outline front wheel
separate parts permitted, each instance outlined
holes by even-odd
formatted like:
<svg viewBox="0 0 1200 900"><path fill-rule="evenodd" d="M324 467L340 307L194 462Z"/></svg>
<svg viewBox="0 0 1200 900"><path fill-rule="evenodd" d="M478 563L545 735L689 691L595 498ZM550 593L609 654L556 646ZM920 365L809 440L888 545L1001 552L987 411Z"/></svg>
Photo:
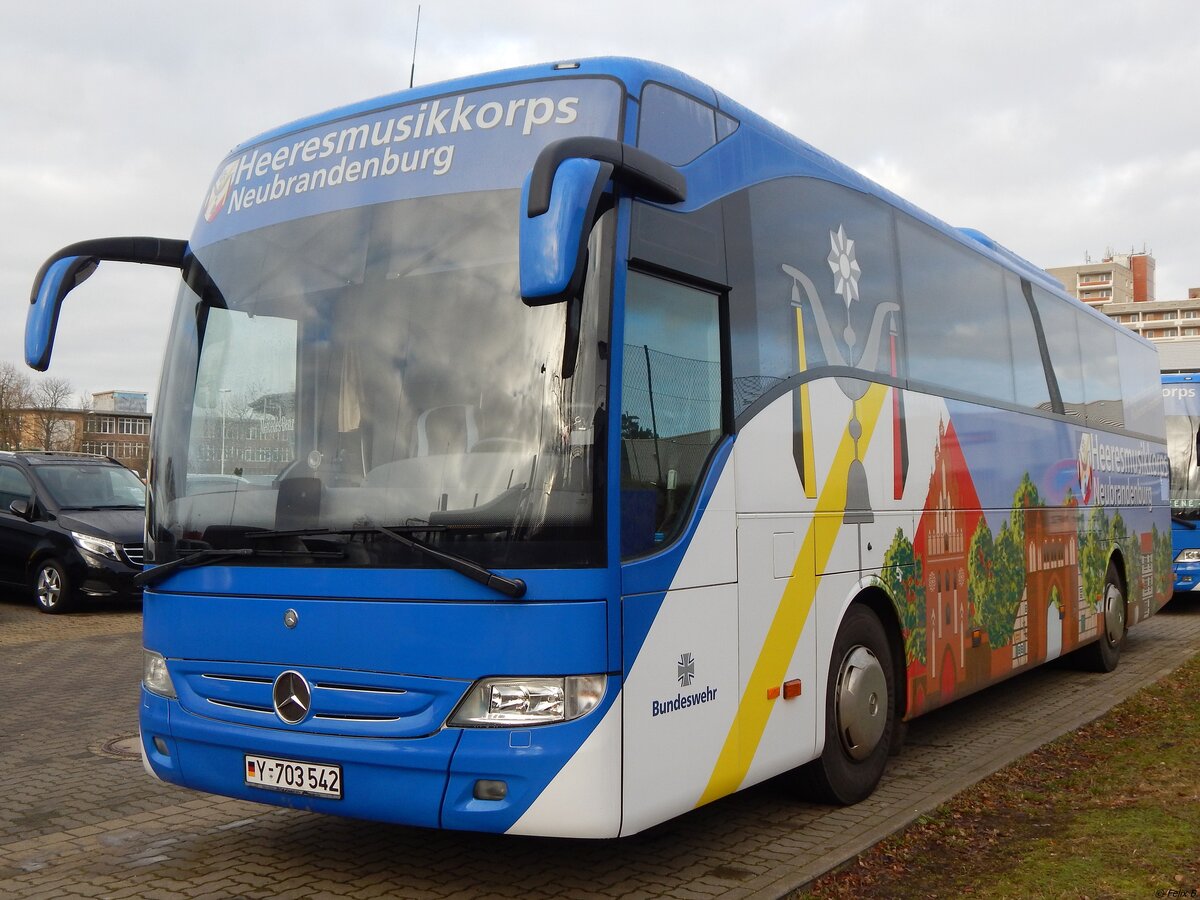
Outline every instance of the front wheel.
<svg viewBox="0 0 1200 900"><path fill-rule="evenodd" d="M35 601L40 611L49 614L57 614L65 612L71 608L73 600L72 588L68 574L62 564L52 558L43 561L38 567L34 580Z"/></svg>
<svg viewBox="0 0 1200 900"><path fill-rule="evenodd" d="M1118 665L1127 633L1126 600L1116 565L1110 563L1106 575L1100 610L1101 634L1097 640L1080 649L1076 655L1079 666L1089 671L1105 673L1113 671Z"/></svg>
<svg viewBox="0 0 1200 900"><path fill-rule="evenodd" d="M871 794L882 776L887 760L894 727L895 693L892 653L884 628L876 614L866 606L856 605L851 607L843 620L833 646L826 692L824 749L820 757L802 768L799 773L801 785L808 793L821 800L846 805L857 803Z"/></svg>

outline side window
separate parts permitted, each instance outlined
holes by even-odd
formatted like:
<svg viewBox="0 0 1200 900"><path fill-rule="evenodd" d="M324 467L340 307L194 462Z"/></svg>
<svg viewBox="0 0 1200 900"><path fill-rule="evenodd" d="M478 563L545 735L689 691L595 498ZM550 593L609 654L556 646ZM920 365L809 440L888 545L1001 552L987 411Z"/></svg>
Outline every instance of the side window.
<svg viewBox="0 0 1200 900"><path fill-rule="evenodd" d="M22 472L13 466L0 465L0 513L8 513L10 503L17 500L28 500L32 497L33 493L30 483Z"/></svg>
<svg viewBox="0 0 1200 900"><path fill-rule="evenodd" d="M1081 365L1085 391L1086 415L1089 423L1101 427L1122 427L1125 423L1121 391L1120 370L1117 351L1115 327L1109 322L1077 309L1076 314L1081 347Z"/></svg>
<svg viewBox="0 0 1200 900"><path fill-rule="evenodd" d="M1017 404L1049 412L1052 408L1045 368L1041 356L1032 315L1019 278L1011 274L1005 274L1005 295L1008 307L1014 383Z"/></svg>
<svg viewBox="0 0 1200 900"><path fill-rule="evenodd" d="M638 147L673 165L682 165L690 162L717 142L716 114L714 109L685 95L652 82L646 86L642 93L638 140Z"/></svg>
<svg viewBox="0 0 1200 900"><path fill-rule="evenodd" d="M899 285L892 211L880 200L845 187L810 178L784 178L757 185L728 199L725 207L730 293L731 360L734 414L739 414L798 373L825 367L848 367L903 379L903 334L899 312Z"/></svg>
<svg viewBox="0 0 1200 900"><path fill-rule="evenodd" d="M722 435L721 352L719 298L713 293L630 270L626 298L621 424L622 556L637 556L671 540L683 525L709 454Z"/></svg>
<svg viewBox="0 0 1200 900"><path fill-rule="evenodd" d="M1051 360L1066 414L1071 417L1084 419L1086 401L1078 335L1076 310L1066 301L1034 286L1033 295L1046 339Z"/></svg>
<svg viewBox="0 0 1200 900"><path fill-rule="evenodd" d="M900 216L897 227L905 308L909 376L916 382L961 391L989 399L1016 403L1011 318L1001 269L996 264L916 222Z"/></svg>
<svg viewBox="0 0 1200 900"><path fill-rule="evenodd" d="M1154 348L1126 335L1118 335L1117 347L1122 395L1124 399L1125 424L1128 429L1160 438L1164 436L1158 352Z"/></svg>

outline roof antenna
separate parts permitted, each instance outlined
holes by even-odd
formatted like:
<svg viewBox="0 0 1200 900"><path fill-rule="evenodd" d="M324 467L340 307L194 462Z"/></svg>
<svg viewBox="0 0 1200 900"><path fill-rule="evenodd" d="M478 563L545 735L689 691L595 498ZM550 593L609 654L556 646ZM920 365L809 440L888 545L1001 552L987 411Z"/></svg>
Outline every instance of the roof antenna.
<svg viewBox="0 0 1200 900"><path fill-rule="evenodd" d="M419 33L421 7L418 3L416 22L414 30L414 37L412 55L412 61L410 71L410 81L409 88L412 89L414 85L415 71L415 64L417 45L417 40Z"/></svg>

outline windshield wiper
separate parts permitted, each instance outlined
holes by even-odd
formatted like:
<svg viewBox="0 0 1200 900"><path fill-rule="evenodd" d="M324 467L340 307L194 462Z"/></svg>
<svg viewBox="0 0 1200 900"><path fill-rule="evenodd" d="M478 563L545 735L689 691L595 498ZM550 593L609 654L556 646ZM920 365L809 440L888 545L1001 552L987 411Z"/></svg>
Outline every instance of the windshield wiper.
<svg viewBox="0 0 1200 900"><path fill-rule="evenodd" d="M134 576L133 581L136 586L143 587L155 584L179 569L207 565L214 562L232 557L268 557L345 558L345 554L339 551L310 551L262 550L251 548L232 548L228 549L202 549L189 552L187 556L183 556L142 571Z"/></svg>
<svg viewBox="0 0 1200 900"><path fill-rule="evenodd" d="M321 528L274 531L249 532L244 536L249 540L254 540L287 537L312 537L326 535L380 534L388 537L439 562L443 565L485 586L514 599L520 598L526 593L527 585L523 580L506 577L460 555L441 550L410 536L414 533L428 532L435 533L475 533L507 530L507 526L461 529L438 525L421 524L386 527L377 525L341 528Z"/></svg>
<svg viewBox="0 0 1200 900"><path fill-rule="evenodd" d="M406 546L441 562L447 567L475 581L514 599L518 599L525 594L527 586L523 580L510 578L503 576L464 557L437 549L424 542L395 530L375 525L374 530ZM413 527L407 530L415 531L426 530L441 530L426 528Z"/></svg>
<svg viewBox="0 0 1200 900"><path fill-rule="evenodd" d="M192 551L186 556L182 556L136 574L133 579L135 586L144 587L157 583L178 569L205 565L219 559L240 556L252 556L257 552L249 547L239 549L225 549L221 550L207 549Z"/></svg>
<svg viewBox="0 0 1200 900"><path fill-rule="evenodd" d="M1198 527L1195 522L1175 514L1172 514L1172 520L1173 522L1194 531Z"/></svg>

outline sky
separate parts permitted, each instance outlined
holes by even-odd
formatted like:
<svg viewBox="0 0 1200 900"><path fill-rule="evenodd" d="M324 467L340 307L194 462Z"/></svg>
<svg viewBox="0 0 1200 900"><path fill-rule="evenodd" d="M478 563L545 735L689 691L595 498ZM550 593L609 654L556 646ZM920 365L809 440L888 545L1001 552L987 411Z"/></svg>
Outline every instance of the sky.
<svg viewBox="0 0 1200 900"><path fill-rule="evenodd" d="M1200 6L1195 0L932 0L656 1L496 2L424 0L414 70L417 85L516 65L603 55L641 56L684 70L951 224L977 228L1042 267L1077 265L1111 252L1150 251L1157 260L1157 299L1178 299L1200 284ZM407 87L413 60L416 0L209 0L188 4L143 0L0 4L0 360L23 366L23 329L32 279L45 257L75 240L121 235L187 238L218 163L233 146L279 124ZM109 263L66 300L49 376L68 379L76 396L107 390L146 391L153 405L178 277L171 270Z"/></svg>

